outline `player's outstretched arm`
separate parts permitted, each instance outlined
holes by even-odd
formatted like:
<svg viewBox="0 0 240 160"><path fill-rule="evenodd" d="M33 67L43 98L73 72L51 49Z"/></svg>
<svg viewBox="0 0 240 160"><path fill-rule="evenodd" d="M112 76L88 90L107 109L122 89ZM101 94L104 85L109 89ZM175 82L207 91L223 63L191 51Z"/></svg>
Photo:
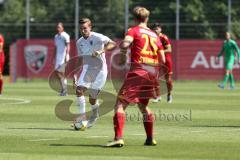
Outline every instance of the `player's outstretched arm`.
<svg viewBox="0 0 240 160"><path fill-rule="evenodd" d="M104 50L107 51L111 51L115 49L117 45L116 46L116 42L115 42L111 40L112 41L110 41L104 46Z"/></svg>
<svg viewBox="0 0 240 160"><path fill-rule="evenodd" d="M168 52L172 53L172 48L170 44L169 46L168 44L167 49L164 50L165 53L170 53Z"/></svg>
<svg viewBox="0 0 240 160"><path fill-rule="evenodd" d="M0 42L0 52L4 51L3 50L3 44L4 43Z"/></svg>
<svg viewBox="0 0 240 160"><path fill-rule="evenodd" d="M105 44L103 49L98 51L95 51L92 56L96 56L101 55L101 54L106 52L107 51L111 51L116 48L116 42L115 42L111 40L112 41L110 41L106 44Z"/></svg>
<svg viewBox="0 0 240 160"><path fill-rule="evenodd" d="M162 37L164 38L164 40L166 43L165 47L167 48L163 51L166 53L172 53L172 49L171 44L169 39L166 35Z"/></svg>
<svg viewBox="0 0 240 160"><path fill-rule="evenodd" d="M165 63L166 62L165 53L164 52L166 51L162 50L158 50L159 53L161 57L162 63Z"/></svg>
<svg viewBox="0 0 240 160"><path fill-rule="evenodd" d="M125 36L124 40L121 42L119 48L120 46L120 54L121 56L120 61L120 65L121 65L125 64L126 60L127 49L130 47L133 41L133 37L126 35L128 36Z"/></svg>
<svg viewBox="0 0 240 160"><path fill-rule="evenodd" d="M128 49L133 41L133 37L126 35L124 39L120 44L120 49Z"/></svg>

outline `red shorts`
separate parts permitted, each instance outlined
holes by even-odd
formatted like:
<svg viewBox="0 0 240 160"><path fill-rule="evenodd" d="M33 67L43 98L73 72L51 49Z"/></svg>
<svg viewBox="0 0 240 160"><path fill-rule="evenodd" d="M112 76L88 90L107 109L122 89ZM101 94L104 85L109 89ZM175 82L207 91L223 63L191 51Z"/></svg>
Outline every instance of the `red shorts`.
<svg viewBox="0 0 240 160"><path fill-rule="evenodd" d="M4 65L5 61L5 57L4 53L0 53L0 73L3 73Z"/></svg>
<svg viewBox="0 0 240 160"><path fill-rule="evenodd" d="M166 64L165 62L166 67L165 68L166 70L164 71L168 74L172 74L173 73L172 66L172 58L171 53L167 53L165 54L166 60Z"/></svg>
<svg viewBox="0 0 240 160"><path fill-rule="evenodd" d="M123 103L127 104L132 103L141 103L145 105L145 107L148 103L150 98L155 98L157 97L156 92L156 86L158 85L157 80L157 76L150 73L145 70L133 70L129 71L124 81L123 85L120 90L118 94L118 100Z"/></svg>

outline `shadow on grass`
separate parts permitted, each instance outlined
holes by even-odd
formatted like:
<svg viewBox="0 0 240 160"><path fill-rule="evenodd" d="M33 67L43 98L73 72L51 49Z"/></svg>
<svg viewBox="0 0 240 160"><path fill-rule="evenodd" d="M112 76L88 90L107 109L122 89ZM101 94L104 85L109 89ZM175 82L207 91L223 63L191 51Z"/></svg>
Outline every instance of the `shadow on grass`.
<svg viewBox="0 0 240 160"><path fill-rule="evenodd" d="M62 132L63 130L68 131L75 131L75 130L68 128L32 128L28 127L30 128L8 128L6 129L17 130L45 130L52 131L50 130L55 131L61 130Z"/></svg>
<svg viewBox="0 0 240 160"><path fill-rule="evenodd" d="M57 147L97 147L104 148L102 145L96 144L51 144L48 146Z"/></svg>
<svg viewBox="0 0 240 160"><path fill-rule="evenodd" d="M50 147L92 147L103 148L107 148L111 149L120 148L118 147L106 147L102 145L96 144L49 144ZM149 146L139 145L141 144L137 145L129 144L126 146L131 147L138 147L142 148L140 147L145 147L150 148L154 146ZM126 147L121 147L124 148Z"/></svg>

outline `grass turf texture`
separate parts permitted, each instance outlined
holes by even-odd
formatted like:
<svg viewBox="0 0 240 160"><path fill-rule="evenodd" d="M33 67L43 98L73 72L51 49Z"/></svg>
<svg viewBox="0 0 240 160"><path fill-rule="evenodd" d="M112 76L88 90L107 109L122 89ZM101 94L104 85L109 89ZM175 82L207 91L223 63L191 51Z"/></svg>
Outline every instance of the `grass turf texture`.
<svg viewBox="0 0 240 160"><path fill-rule="evenodd" d="M179 160L202 159L206 160L213 159L220 160L224 159L231 160L235 160L240 159L240 89L232 91L228 90L221 90L216 87L217 82L202 82L192 81L176 82L174 88L174 104L166 104L166 97L165 95L161 103L150 103L150 108L154 110L157 114L158 118L155 124L155 138L158 142L157 147L147 147L143 146L145 139L145 133L143 127L142 122L137 120L138 110L133 106L127 109L128 115L128 120L125 125L124 136L126 145L122 149L110 148L102 148L101 145L112 139L113 133L112 118L113 112L108 113L100 118L94 127L83 132L71 130L70 123L59 120L55 115L54 109L57 102L63 99L74 99L74 96L62 97L58 97L56 92L52 91L48 86L47 82L43 81L34 81L29 83L19 82L15 84L5 84L5 89L4 96L0 97L0 160L25 160L32 159L37 160L54 159L58 160L69 159L73 160L86 159L90 160L95 159L99 160L106 159L120 160L129 159L156 159ZM114 92L109 81L105 87L106 91ZM72 105L72 112L76 111L75 105ZM179 119L172 119L179 115L183 117ZM32 101L29 103L26 102L28 100ZM26 103L21 104L24 100Z"/></svg>

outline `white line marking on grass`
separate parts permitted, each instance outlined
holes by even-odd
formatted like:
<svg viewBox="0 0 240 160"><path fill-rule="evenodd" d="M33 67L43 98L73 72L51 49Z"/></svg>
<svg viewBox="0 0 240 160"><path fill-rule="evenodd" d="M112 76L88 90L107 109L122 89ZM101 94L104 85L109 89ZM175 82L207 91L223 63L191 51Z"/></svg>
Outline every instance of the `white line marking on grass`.
<svg viewBox="0 0 240 160"><path fill-rule="evenodd" d="M232 128L234 129L223 130L226 132L239 131L240 131L240 128Z"/></svg>
<svg viewBox="0 0 240 160"><path fill-rule="evenodd" d="M60 139L36 139L32 140L26 140L32 142L45 141L56 141Z"/></svg>
<svg viewBox="0 0 240 160"><path fill-rule="evenodd" d="M2 104L6 105L7 104L11 104L15 105L20 104L24 104L31 103L31 100L19 98L12 98L0 97L0 101L1 99L8 100L19 101L17 102L3 103Z"/></svg>
<svg viewBox="0 0 240 160"><path fill-rule="evenodd" d="M190 131L193 133L200 133L207 132L203 130L199 130L197 131Z"/></svg>

